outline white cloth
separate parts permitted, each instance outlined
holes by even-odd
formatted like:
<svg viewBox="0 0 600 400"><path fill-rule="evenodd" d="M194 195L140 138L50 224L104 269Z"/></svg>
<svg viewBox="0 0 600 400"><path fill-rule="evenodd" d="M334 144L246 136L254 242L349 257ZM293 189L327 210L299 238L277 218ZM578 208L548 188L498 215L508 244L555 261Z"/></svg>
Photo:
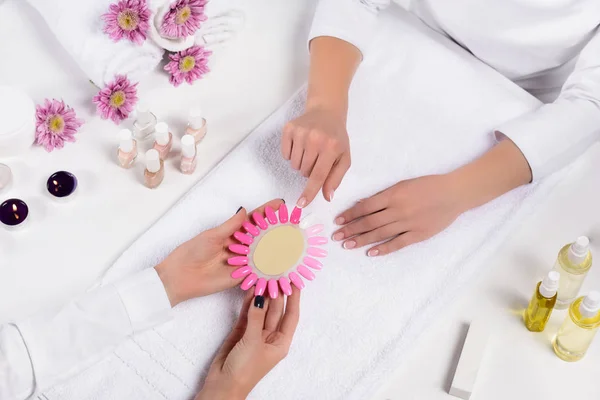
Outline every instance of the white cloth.
<svg viewBox="0 0 600 400"><path fill-rule="evenodd" d="M425 242L381 258L367 258L362 250L344 250L337 244L330 244L324 267L303 291L301 320L289 354L252 392L248 399L274 399L365 400L376 391L393 370L401 364L407 349L431 318L443 312L449 301L486 268L484 260L543 200L558 177L553 177L521 188L462 216L447 230ZM353 165L331 204L320 198L307 209L313 220L326 223L326 234L332 234L332 217L356 201L401 180L426 174L447 172L483 153L493 145L493 127L537 107L540 102L456 46L423 26L425 33L397 20L401 17L388 15L381 20L373 50L353 82L348 126L353 150ZM116 349L115 353L74 380L45 392L46 400L189 399L196 393L215 354L237 318L242 296L239 288L191 301L176 307L174 321L141 334ZM303 111L305 91L301 91L257 129L143 235L117 261L104 278L104 285L159 262L176 246L201 231L221 223L243 205L250 209L274 198L296 199L306 182L280 156L280 137L283 124Z"/></svg>
<svg viewBox="0 0 600 400"><path fill-rule="evenodd" d="M539 179L563 167L572 161L600 137L600 2L596 0L548 1L532 0L498 1L494 0L397 0L406 8L432 27L450 37L477 57L542 100L553 102L498 126L497 130L514 141L528 160L534 179ZM310 39L320 36L334 36L355 45L365 57L369 57L369 43L377 26L377 13L389 5L392 0L321 0L316 12ZM403 39L398 39L398 47Z"/></svg>
<svg viewBox="0 0 600 400"><path fill-rule="evenodd" d="M0 400L19 400L26 399L38 392L48 388L67 378L76 374L109 354L130 335L147 329L169 320L172 316L171 306L161 281L153 267L113 284L93 290L59 310L46 311L21 321L0 326Z"/></svg>

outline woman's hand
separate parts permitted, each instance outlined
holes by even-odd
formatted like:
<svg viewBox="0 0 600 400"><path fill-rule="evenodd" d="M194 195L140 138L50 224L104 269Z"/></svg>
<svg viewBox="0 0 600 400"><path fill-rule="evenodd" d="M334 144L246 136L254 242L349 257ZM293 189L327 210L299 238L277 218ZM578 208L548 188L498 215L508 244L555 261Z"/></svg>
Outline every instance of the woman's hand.
<svg viewBox="0 0 600 400"><path fill-rule="evenodd" d="M345 126L345 117L340 114L321 107L316 107L307 110L305 114L296 119L291 121L284 127L281 145L282 154L285 159L291 161L292 168L301 171L302 175L309 178L304 191L297 202L297 206L302 208L311 203L321 188L326 201L332 201L335 192L351 164L350 148L348 135Z"/></svg>
<svg viewBox="0 0 600 400"><path fill-rule="evenodd" d="M177 248L160 264L155 268L164 285L172 306L192 298L208 295L237 286L243 279L232 279L231 274L232 270L226 261L232 255L228 250L228 245L235 243L231 236L240 229L247 216L246 210L242 207L236 214L223 224L213 229L205 231ZM278 209L283 200L274 200L265 204L256 210L262 214L266 206Z"/></svg>
<svg viewBox="0 0 600 400"><path fill-rule="evenodd" d="M299 320L300 292L295 286L284 307L284 296L279 296L275 299L269 299L262 296L253 297L251 292L247 294L238 322L218 353L211 366L202 391L197 395L196 400L232 400L245 399L250 392L262 378L282 360L286 357Z"/></svg>
<svg viewBox="0 0 600 400"><path fill-rule="evenodd" d="M429 238L445 229L464 211L460 191L450 175L432 175L399 182L393 186L367 199L359 201L355 206L344 212L336 218L336 224L345 226L333 234L333 239L337 241L344 240L343 247L347 249L357 248L384 241L368 250L367 255L372 256L385 255Z"/></svg>

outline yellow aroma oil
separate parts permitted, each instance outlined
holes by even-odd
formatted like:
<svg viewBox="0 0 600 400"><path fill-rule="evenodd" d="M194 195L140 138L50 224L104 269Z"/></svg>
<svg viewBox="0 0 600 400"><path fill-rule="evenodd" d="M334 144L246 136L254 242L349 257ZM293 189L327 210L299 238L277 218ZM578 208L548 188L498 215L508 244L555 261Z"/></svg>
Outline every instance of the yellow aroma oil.
<svg viewBox="0 0 600 400"><path fill-rule="evenodd" d="M587 296L579 298L571 304L568 314L558 332L553 344L554 351L558 357L566 361L578 361L584 357L600 325L600 292L590 292Z"/></svg>
<svg viewBox="0 0 600 400"><path fill-rule="evenodd" d="M559 283L560 275L557 271L550 271L546 277L542 281L538 283L529 305L524 314L524 320L526 328L533 332L542 332L545 328L557 300L557 291Z"/></svg>
<svg viewBox="0 0 600 400"><path fill-rule="evenodd" d="M560 273L560 279L556 309L565 309L577 298L580 289L588 272L592 265L592 255L589 246L589 240L586 236L581 236L573 243L565 245L559 253L554 268L554 270Z"/></svg>

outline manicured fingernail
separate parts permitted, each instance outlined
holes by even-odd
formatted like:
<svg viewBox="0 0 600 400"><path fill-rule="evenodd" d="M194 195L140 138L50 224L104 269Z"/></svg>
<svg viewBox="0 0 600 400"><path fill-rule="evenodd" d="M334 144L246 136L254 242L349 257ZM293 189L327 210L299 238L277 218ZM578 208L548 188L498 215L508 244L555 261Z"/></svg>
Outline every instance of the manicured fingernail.
<svg viewBox="0 0 600 400"><path fill-rule="evenodd" d="M339 241L343 239L344 237L344 236L343 232L338 232L334 234L332 238L335 241Z"/></svg>
<svg viewBox="0 0 600 400"><path fill-rule="evenodd" d="M253 238L250 236L244 233L238 231L234 233L234 238L240 242L244 244L249 245L253 243Z"/></svg>
<svg viewBox="0 0 600 400"><path fill-rule="evenodd" d="M302 212L302 208L296 207L292 210L292 211L290 215L290 222L293 224L298 224L300 220Z"/></svg>
<svg viewBox="0 0 600 400"><path fill-rule="evenodd" d="M281 198L283 199L279 199L284 203L282 204L286 204L286 203L285 199Z"/></svg>
<svg viewBox="0 0 600 400"><path fill-rule="evenodd" d="M329 200L330 202L333 201L335 192L336 191L332 190L329 193Z"/></svg>
<svg viewBox="0 0 600 400"><path fill-rule="evenodd" d="M379 250L375 249L370 249L372 250L369 250L367 254L369 255L367 256L373 257L378 255L379 254Z"/></svg>
<svg viewBox="0 0 600 400"><path fill-rule="evenodd" d="M228 264L234 266L243 266L247 265L249 260L247 256L237 256L228 259Z"/></svg>
<svg viewBox="0 0 600 400"><path fill-rule="evenodd" d="M271 279L270 279L267 284L270 298L274 299L278 297L279 291L277 280Z"/></svg>
<svg viewBox="0 0 600 400"><path fill-rule="evenodd" d="M304 197L303 197L299 199L297 203L297 207L301 208L305 207L307 203L307 199Z"/></svg>
<svg viewBox="0 0 600 400"><path fill-rule="evenodd" d="M259 295L260 296L255 296L254 305L256 307L263 310L265 298L263 296Z"/></svg>
<svg viewBox="0 0 600 400"><path fill-rule="evenodd" d="M267 282L264 278L260 278L257 282L255 288L255 296L262 296L266 290Z"/></svg>
<svg viewBox="0 0 600 400"><path fill-rule="evenodd" d="M344 241L343 247L346 249L351 249L355 247L356 246L356 242L353 240L349 240L345 242Z"/></svg>
<svg viewBox="0 0 600 400"><path fill-rule="evenodd" d="M248 255L249 253L249 247L239 244L232 244L228 247L231 252L242 255Z"/></svg>
<svg viewBox="0 0 600 400"><path fill-rule="evenodd" d="M345 220L343 217L338 217L335 219L335 223L338 225L340 225L344 224Z"/></svg>
<svg viewBox="0 0 600 400"><path fill-rule="evenodd" d="M237 211L236 210L236 214L240 212L241 211L243 207L239 207Z"/></svg>

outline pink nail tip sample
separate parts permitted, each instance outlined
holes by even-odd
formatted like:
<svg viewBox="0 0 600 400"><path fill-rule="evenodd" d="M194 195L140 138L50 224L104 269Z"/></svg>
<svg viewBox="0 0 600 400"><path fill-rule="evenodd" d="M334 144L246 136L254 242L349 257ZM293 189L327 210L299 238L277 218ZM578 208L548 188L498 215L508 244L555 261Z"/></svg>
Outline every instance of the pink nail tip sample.
<svg viewBox="0 0 600 400"><path fill-rule="evenodd" d="M268 221L271 225L274 225L278 223L277 217L274 211L271 207L267 206L266 208L265 206L265 215Z"/></svg>
<svg viewBox="0 0 600 400"><path fill-rule="evenodd" d="M295 286L300 290L302 290L305 286L304 282L302 280L295 272L291 272L288 276L292 284Z"/></svg>
<svg viewBox="0 0 600 400"><path fill-rule="evenodd" d="M238 279L242 278L246 276L252 272L252 268L249 266L245 266L235 270L231 275L232 278L234 279Z"/></svg>
<svg viewBox="0 0 600 400"><path fill-rule="evenodd" d="M314 280L315 276L315 274L306 267L303 265L299 265L297 268L298 273L303 277L310 281Z"/></svg>
<svg viewBox="0 0 600 400"><path fill-rule="evenodd" d="M311 237L316 235L320 233L324 230L324 225L320 224L317 224L306 229L305 233L306 231L307 236Z"/></svg>
<svg viewBox="0 0 600 400"><path fill-rule="evenodd" d="M255 296L262 296L265 292L267 284L267 282L264 278L260 278L257 282L255 288Z"/></svg>
<svg viewBox="0 0 600 400"><path fill-rule="evenodd" d="M321 262L313 258L309 257L304 257L303 262L303 263L309 267L317 270L321 270L323 265L322 264Z"/></svg>
<svg viewBox="0 0 600 400"><path fill-rule="evenodd" d="M262 215L257 212L254 212L252 215L253 220L260 229L265 230L268 228L268 225L266 221Z"/></svg>
<svg viewBox="0 0 600 400"><path fill-rule="evenodd" d="M281 277L278 281L283 293L288 296L290 296L292 293L292 289L290 284L287 278L285 277Z"/></svg>
<svg viewBox="0 0 600 400"><path fill-rule="evenodd" d="M268 281L267 285L270 298L274 299L278 297L279 291L278 284L276 280L272 279Z"/></svg>
<svg viewBox="0 0 600 400"><path fill-rule="evenodd" d="M256 282L258 278L259 277L255 274L253 273L246 277L246 278L241 285L241 289L246 290L247 290L253 286Z"/></svg>
<svg viewBox="0 0 600 400"><path fill-rule="evenodd" d="M250 250L249 247L239 244L232 244L228 247L231 252L242 255L248 255Z"/></svg>
<svg viewBox="0 0 600 400"><path fill-rule="evenodd" d="M309 247L307 250L307 254L314 257L326 257L328 253L327 252L326 250L318 248L313 247Z"/></svg>
<svg viewBox="0 0 600 400"><path fill-rule="evenodd" d="M328 243L328 239L324 237L320 236L316 236L308 238L308 244L311 245L323 245L327 243Z"/></svg>
<svg viewBox="0 0 600 400"><path fill-rule="evenodd" d="M245 221L242 225L247 232L256 237L257 236L259 236L260 232L258 228L248 221Z"/></svg>
<svg viewBox="0 0 600 400"><path fill-rule="evenodd" d="M243 244L250 245L253 243L254 239L250 236L244 233L238 231L233 234L234 238Z"/></svg>
<svg viewBox="0 0 600 400"><path fill-rule="evenodd" d="M247 256L235 256L237 257L232 257L228 259L228 264L234 266L242 266L247 265L249 260Z"/></svg>
<svg viewBox="0 0 600 400"><path fill-rule="evenodd" d="M279 219L281 223L287 223L289 218L287 206L286 206L284 202L280 207L278 212L279 214Z"/></svg>
<svg viewBox="0 0 600 400"><path fill-rule="evenodd" d="M295 207L292 212L290 216L290 222L294 224L298 224L300 220L302 212L302 209L298 207Z"/></svg>

